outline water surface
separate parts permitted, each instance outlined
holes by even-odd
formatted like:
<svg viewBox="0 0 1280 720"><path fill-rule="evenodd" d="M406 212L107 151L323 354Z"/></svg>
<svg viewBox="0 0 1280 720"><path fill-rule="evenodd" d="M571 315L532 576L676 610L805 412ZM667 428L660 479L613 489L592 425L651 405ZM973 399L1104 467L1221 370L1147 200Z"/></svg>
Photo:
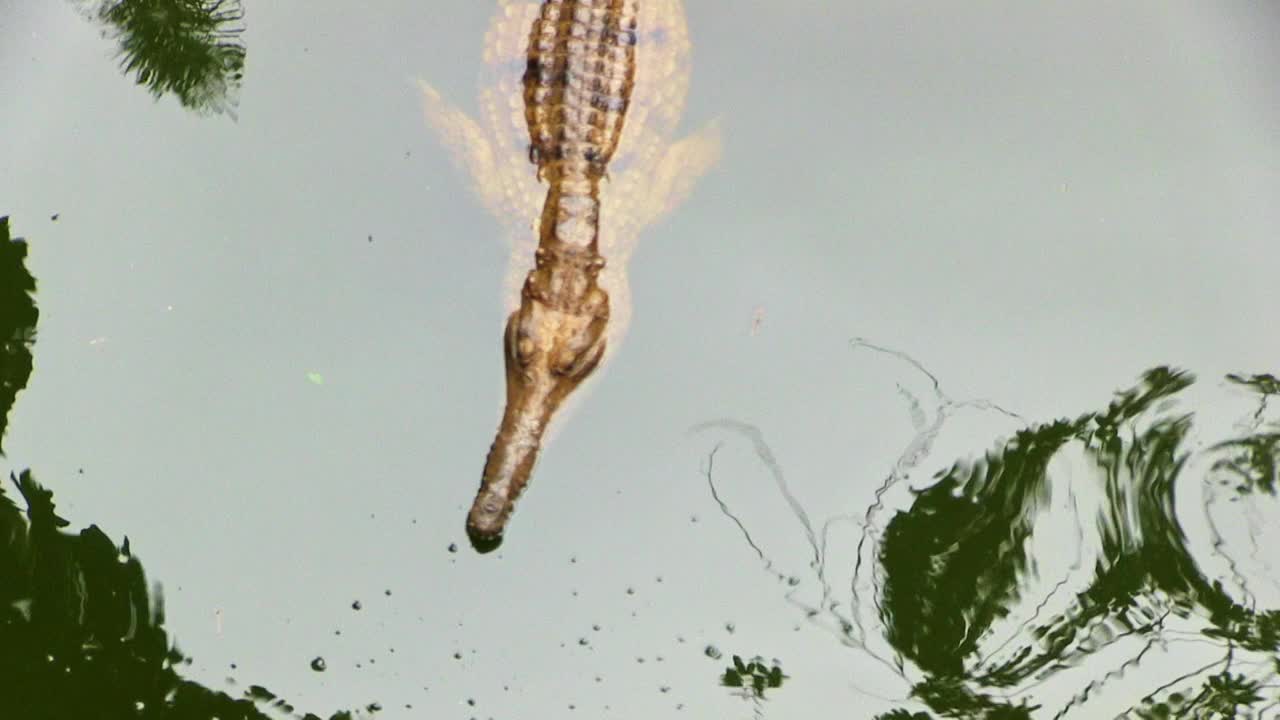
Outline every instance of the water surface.
<svg viewBox="0 0 1280 720"><path fill-rule="evenodd" d="M679 134L718 120L721 156L677 211L643 231L630 262L632 321L626 341L542 457L500 554L478 557L466 547L462 520L501 409L500 334L509 245L423 118L415 79L474 112L482 39L494 6L467 0L351 6L248 3L231 41L245 48L217 58L227 102L146 81L121 57L122 40L84 3L8 4L0 43L0 213L23 239L39 318L19 314L5 355L6 373L29 351L34 365L7 415L5 467L53 492L54 512L73 533L100 530L59 557L122 547L163 590L163 641L180 647L173 674L208 691L257 698L258 711L395 717L1271 717L1275 712L1278 17L1247 6L1079 3L1062 7L909 8L898 3L690 3L691 89ZM58 545L34 486L5 485L7 525ZM16 585L6 623L36 628L37 586L77 599L87 585ZM63 640L84 641L85 623L46 599Z"/></svg>

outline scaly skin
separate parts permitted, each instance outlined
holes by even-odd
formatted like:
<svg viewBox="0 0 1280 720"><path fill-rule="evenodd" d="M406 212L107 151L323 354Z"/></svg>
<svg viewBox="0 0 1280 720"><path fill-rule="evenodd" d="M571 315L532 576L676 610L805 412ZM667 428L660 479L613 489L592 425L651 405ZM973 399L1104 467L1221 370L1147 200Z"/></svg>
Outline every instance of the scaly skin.
<svg viewBox="0 0 1280 720"><path fill-rule="evenodd" d="M501 424L486 460L480 489L467 519L467 532L477 550L488 551L497 547L514 504L529 480L546 426L563 400L595 370L605 349L605 332L609 314L608 297L595 281L604 259L585 254L551 251L541 246L536 253L537 267L529 275L522 292L520 308L509 317L505 333L506 405Z"/></svg>
<svg viewBox="0 0 1280 720"><path fill-rule="evenodd" d="M486 460L480 488L467 519L467 532L478 551L496 549L515 503L529 481L545 429L559 405L597 367L605 350L610 300L597 281L605 262L599 251L600 210L599 187L620 139L634 84L637 0L545 0L530 30L523 95L530 142L529 157L549 186L543 206L534 267L522 288L520 307L509 318L505 334L506 404L503 419Z"/></svg>
<svg viewBox="0 0 1280 720"><path fill-rule="evenodd" d="M483 48L482 84L475 118L450 103L428 84L419 80L426 119L471 178L480 201L506 226L513 245L504 286L504 303L511 313L507 337L525 336L533 353L523 360L511 339L504 343L507 383L506 408L482 475L482 487L467 523L472 542L480 551L496 547L517 496L529 480L540 444L555 432L555 415L567 412L564 401L622 345L632 308L625 268L641 231L676 208L719 156L719 130L714 122L684 138L675 136L690 79L690 46L682 0L647 0L637 3L500 0ZM548 69L545 85L540 75L530 88L530 39L553 40L561 28L546 14L553 5L559 18L578 6L590 13L634 12L637 27L634 84L625 114L626 132L615 137L621 122L561 122L559 111L574 106L558 79L556 42L534 58L537 70ZM591 144L572 147L556 145L563 131L585 130ZM604 91L604 112L615 121L620 118L615 85ZM600 153L607 146L611 154L608 180L592 183L589 176L604 171ZM584 357L561 365L569 373L555 373L552 360L576 352ZM610 261L595 274L586 245ZM612 62L621 45L606 49ZM555 163L561 155L574 162Z"/></svg>

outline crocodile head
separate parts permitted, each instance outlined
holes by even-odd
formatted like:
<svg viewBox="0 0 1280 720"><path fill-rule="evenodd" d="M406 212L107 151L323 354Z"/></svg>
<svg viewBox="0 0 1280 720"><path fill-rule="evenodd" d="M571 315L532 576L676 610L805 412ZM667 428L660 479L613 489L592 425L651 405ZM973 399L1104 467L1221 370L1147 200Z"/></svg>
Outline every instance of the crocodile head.
<svg viewBox="0 0 1280 720"><path fill-rule="evenodd" d="M596 257L573 261L560 258L549 263L545 252L538 251L538 266L529 276L522 292L520 307L509 317L504 336L506 403L502 421L486 459L480 488L467 519L467 531L474 548L483 553L497 548L514 505L530 478L546 427L563 400L591 374L604 354L609 297L594 281L603 261Z"/></svg>

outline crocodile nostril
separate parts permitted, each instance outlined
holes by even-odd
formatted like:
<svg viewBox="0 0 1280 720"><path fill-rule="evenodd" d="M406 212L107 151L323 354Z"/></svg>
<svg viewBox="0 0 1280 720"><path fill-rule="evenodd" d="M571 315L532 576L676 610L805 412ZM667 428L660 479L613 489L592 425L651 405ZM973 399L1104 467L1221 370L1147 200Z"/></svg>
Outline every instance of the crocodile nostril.
<svg viewBox="0 0 1280 720"><path fill-rule="evenodd" d="M503 538L501 534L495 535L485 534L468 527L468 537L474 550L481 554L489 553L497 549L501 546Z"/></svg>

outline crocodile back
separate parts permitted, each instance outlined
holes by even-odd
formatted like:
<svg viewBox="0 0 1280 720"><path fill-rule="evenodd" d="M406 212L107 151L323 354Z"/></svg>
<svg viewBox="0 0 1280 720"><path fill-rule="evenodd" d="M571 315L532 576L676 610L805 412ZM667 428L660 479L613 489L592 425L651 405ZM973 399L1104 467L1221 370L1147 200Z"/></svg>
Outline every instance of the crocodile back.
<svg viewBox="0 0 1280 720"><path fill-rule="evenodd" d="M523 78L525 114L530 140L529 156L547 182L598 183L618 144L635 82L636 0L546 0L531 28L528 44L527 65Z"/></svg>

